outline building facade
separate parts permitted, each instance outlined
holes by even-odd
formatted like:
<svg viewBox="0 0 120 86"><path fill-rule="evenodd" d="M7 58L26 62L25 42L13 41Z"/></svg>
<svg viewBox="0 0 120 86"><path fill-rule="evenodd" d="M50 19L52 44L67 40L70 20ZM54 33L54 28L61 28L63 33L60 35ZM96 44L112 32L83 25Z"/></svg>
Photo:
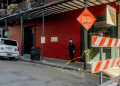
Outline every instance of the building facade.
<svg viewBox="0 0 120 86"><path fill-rule="evenodd" d="M44 25L44 35L45 39L44 48L44 57L60 59L69 60L69 53L68 49L69 45L69 39L73 39L73 40L75 43L76 47L75 54L75 58L80 57L82 54L84 50L83 47L84 43L83 41L84 33L83 29L84 29L79 23L77 20L77 17L83 12L84 8L80 9L79 9L61 13L59 13L52 15L45 16ZM91 28L87 33L87 49L88 53L91 49L93 50L87 57L87 61L98 61L99 59L99 48L92 48L91 46L91 38L93 35L98 36L100 35L100 32L102 32L104 37L107 37L118 38L118 22L119 6L114 3L116 2L112 2L110 3L94 6L88 7L89 11L95 16L97 20ZM41 49L40 55L42 55L42 45L41 41L42 33L42 26L43 22L42 21L42 17L33 19L29 18L28 20L24 20L23 25L23 41L24 45L23 49L24 54L30 54L30 51L31 47L40 47ZM19 45L20 51L21 53L21 21L14 23L8 25L8 38L12 39L17 40ZM116 12L117 18L117 25L115 26L110 25L106 24L106 6L109 5L115 8L117 13ZM114 58L117 58L119 55L119 51L118 47L110 47L106 48L103 48L103 60ZM76 59L76 61L83 61L84 58L82 56L81 60L80 58Z"/></svg>

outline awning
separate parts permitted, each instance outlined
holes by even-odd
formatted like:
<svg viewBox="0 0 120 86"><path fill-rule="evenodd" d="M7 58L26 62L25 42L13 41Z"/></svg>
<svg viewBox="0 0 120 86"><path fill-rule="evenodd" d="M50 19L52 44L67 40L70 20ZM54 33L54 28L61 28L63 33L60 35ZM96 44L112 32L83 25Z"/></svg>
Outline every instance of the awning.
<svg viewBox="0 0 120 86"><path fill-rule="evenodd" d="M62 0L49 4L39 7L35 8L31 10L26 11L22 13L18 13L14 15L2 18L0 18L0 23L4 23L4 19L6 18L8 19L8 23L20 22L21 20L21 14L23 14L24 18L22 19L27 20L37 18L42 17L43 13L43 8L45 12L44 16L45 14L45 16L54 15L60 13L61 13L65 12L79 9L84 8L84 0ZM87 7L95 6L108 3L114 2L117 0L87 0Z"/></svg>

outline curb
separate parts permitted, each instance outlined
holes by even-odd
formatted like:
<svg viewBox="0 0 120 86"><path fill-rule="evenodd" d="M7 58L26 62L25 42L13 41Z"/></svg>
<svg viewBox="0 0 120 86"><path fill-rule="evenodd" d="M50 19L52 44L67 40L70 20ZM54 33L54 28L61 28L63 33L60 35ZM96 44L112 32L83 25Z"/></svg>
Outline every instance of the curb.
<svg viewBox="0 0 120 86"><path fill-rule="evenodd" d="M20 59L18 60L29 62L36 63L49 66L53 67L62 68L64 67L62 66L61 66L50 64L44 63L44 62L32 61L24 59ZM74 68L66 67L63 69L66 69L78 71L78 68ZM91 73L89 71L81 69L83 72L88 72Z"/></svg>

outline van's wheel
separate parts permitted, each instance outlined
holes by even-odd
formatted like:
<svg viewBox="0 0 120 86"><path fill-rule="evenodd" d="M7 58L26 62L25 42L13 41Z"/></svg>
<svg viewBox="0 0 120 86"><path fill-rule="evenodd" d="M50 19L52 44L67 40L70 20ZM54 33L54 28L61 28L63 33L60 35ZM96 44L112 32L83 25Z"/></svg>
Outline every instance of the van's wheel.
<svg viewBox="0 0 120 86"><path fill-rule="evenodd" d="M9 57L10 60L15 60L15 57Z"/></svg>

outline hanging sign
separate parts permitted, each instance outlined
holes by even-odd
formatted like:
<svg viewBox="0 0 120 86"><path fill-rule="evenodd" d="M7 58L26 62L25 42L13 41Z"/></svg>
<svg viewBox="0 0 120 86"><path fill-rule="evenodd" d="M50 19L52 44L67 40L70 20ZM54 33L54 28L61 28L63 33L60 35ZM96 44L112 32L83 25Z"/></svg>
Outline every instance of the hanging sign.
<svg viewBox="0 0 120 86"><path fill-rule="evenodd" d="M91 29L90 28L96 20L96 19L90 11L86 8L77 19L80 24L87 30Z"/></svg>
<svg viewBox="0 0 120 86"><path fill-rule="evenodd" d="M45 43L45 37L41 37L41 43Z"/></svg>
<svg viewBox="0 0 120 86"><path fill-rule="evenodd" d="M108 24L116 26L116 9L108 5L107 6L106 10L107 8L107 18L106 16L107 20L107 24Z"/></svg>

